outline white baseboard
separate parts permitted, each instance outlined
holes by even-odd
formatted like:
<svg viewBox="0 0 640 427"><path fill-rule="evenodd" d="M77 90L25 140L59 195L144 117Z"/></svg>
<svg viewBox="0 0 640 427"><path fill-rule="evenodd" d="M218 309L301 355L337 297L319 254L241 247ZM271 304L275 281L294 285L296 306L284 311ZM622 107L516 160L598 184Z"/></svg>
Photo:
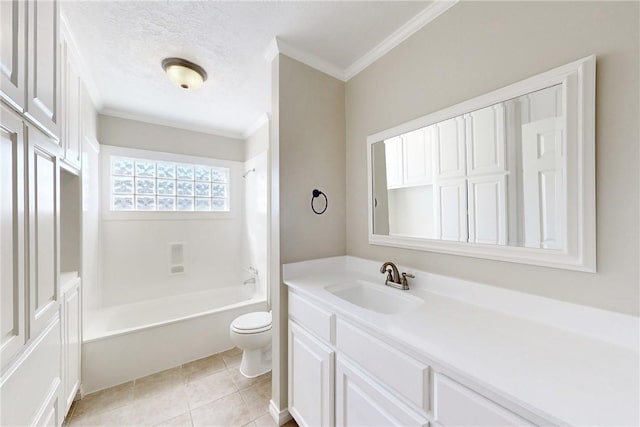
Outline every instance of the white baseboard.
<svg viewBox="0 0 640 427"><path fill-rule="evenodd" d="M293 418L286 408L282 410L278 409L277 405L275 404L273 400L270 400L269 408L269 412L272 417L274 421L278 426L282 426L287 422Z"/></svg>

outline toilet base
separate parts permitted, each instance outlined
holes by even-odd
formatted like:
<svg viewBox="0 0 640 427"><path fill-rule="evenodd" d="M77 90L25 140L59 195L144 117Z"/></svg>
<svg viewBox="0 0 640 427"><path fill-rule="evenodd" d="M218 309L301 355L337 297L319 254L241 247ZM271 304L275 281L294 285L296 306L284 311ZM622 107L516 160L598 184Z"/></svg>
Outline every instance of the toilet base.
<svg viewBox="0 0 640 427"><path fill-rule="evenodd" d="M269 372L271 369L271 349L269 345L269 349L243 350L242 359L239 370L242 375L248 378L254 378Z"/></svg>

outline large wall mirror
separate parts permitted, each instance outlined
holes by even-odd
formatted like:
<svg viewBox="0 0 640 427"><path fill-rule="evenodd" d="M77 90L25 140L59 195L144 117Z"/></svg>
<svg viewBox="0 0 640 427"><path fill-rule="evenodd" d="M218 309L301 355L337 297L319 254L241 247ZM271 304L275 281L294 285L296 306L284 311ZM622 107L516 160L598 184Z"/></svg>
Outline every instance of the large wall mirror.
<svg viewBox="0 0 640 427"><path fill-rule="evenodd" d="M530 78L518 83L370 136L368 140L369 200L369 243L586 271L595 271L595 161L594 138L595 116L595 57L592 56Z"/></svg>

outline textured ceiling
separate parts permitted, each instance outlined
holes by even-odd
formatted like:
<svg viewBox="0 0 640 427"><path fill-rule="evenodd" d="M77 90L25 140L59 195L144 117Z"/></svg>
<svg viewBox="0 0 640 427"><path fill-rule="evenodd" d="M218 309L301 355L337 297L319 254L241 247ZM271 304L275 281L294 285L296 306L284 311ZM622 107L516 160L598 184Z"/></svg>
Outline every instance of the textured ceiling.
<svg viewBox="0 0 640 427"><path fill-rule="evenodd" d="M299 50L325 61L340 69L346 69L427 6L426 2L385 1L353 2L306 1L302 2L132 1L64 1L62 8L104 110L123 113L157 122L216 133L242 135L269 109L270 67L263 54L275 36ZM200 91L183 91L171 85L159 64L166 57L182 57L203 66L210 77Z"/></svg>

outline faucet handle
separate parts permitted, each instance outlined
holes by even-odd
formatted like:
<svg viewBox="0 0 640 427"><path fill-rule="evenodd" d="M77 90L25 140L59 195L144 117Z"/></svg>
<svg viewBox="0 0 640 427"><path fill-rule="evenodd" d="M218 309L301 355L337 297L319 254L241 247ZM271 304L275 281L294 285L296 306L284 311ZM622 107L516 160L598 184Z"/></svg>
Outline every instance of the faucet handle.
<svg viewBox="0 0 640 427"><path fill-rule="evenodd" d="M407 278L415 278L415 275L406 273L407 272L403 272L402 275L402 287L408 289L408 282Z"/></svg>
<svg viewBox="0 0 640 427"><path fill-rule="evenodd" d="M385 272L387 273L386 282L394 282L394 281L392 273L392 269L390 268L388 269L383 271L383 273Z"/></svg>

